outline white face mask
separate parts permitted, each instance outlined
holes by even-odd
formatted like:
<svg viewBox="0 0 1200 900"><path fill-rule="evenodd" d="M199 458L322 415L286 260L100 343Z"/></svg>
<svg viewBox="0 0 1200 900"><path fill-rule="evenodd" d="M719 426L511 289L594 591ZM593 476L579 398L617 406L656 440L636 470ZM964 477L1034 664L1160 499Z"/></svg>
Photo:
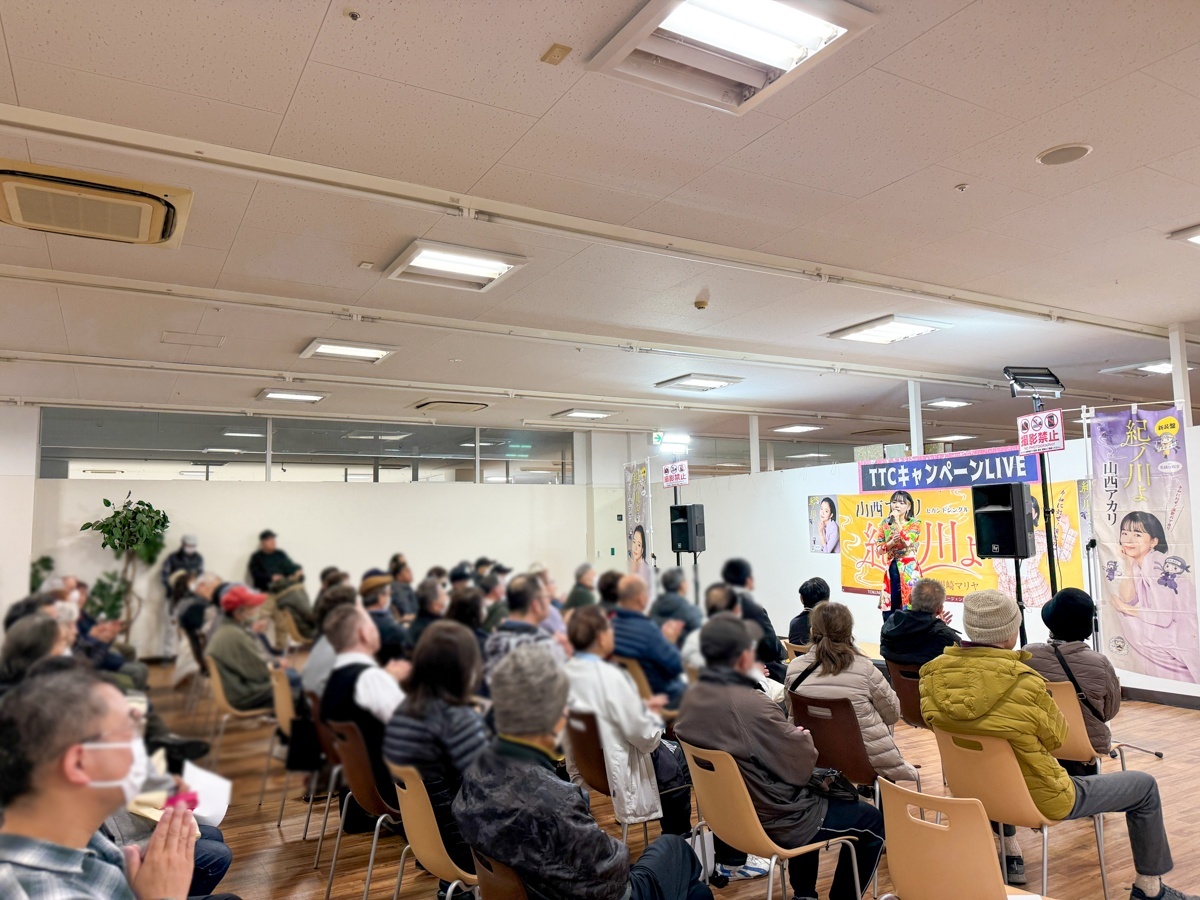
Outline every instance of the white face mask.
<svg viewBox="0 0 1200 900"><path fill-rule="evenodd" d="M126 805L130 804L141 792L149 773L149 761L143 738L138 737L128 742L100 742L84 743L83 747L94 750L117 749L129 749L133 755L129 770L122 779L109 781L92 781L89 786L96 789L121 787Z"/></svg>
<svg viewBox="0 0 1200 900"><path fill-rule="evenodd" d="M82 591L75 589L69 592L66 599L77 606L79 605L82 599Z"/></svg>

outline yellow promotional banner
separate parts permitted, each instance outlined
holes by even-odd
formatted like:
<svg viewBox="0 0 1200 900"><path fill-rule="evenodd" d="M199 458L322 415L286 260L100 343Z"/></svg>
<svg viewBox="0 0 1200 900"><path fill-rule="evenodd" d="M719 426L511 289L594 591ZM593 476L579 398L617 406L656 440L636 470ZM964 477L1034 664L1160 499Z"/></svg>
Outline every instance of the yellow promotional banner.
<svg viewBox="0 0 1200 900"><path fill-rule="evenodd" d="M921 575L939 580L945 587L948 599L959 600L973 590L995 588L1015 598L1016 583L1014 559L980 559L977 549L970 489L912 490L916 516L922 524L921 535L915 554ZM849 593L880 594L888 558L875 541L887 512L888 494L872 493L868 494L840 494L837 499L840 534L842 589ZM1083 548L1080 533L1079 482L1052 483L1051 495L1058 582L1060 586L1083 586ZM1039 485L1031 485L1035 523L1035 555L1020 562L1022 597L1026 608L1039 608L1050 600L1049 571Z"/></svg>

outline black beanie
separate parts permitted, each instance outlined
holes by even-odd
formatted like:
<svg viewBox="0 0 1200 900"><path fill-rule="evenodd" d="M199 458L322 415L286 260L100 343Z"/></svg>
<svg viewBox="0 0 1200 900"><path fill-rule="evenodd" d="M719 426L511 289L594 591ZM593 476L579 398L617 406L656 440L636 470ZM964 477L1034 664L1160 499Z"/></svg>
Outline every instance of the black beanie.
<svg viewBox="0 0 1200 900"><path fill-rule="evenodd" d="M1091 597L1085 591L1075 588L1064 588L1057 593L1049 603L1042 608L1041 615L1043 621L1050 630L1053 637L1062 641L1084 641L1093 635L1094 625L1095 605Z"/></svg>

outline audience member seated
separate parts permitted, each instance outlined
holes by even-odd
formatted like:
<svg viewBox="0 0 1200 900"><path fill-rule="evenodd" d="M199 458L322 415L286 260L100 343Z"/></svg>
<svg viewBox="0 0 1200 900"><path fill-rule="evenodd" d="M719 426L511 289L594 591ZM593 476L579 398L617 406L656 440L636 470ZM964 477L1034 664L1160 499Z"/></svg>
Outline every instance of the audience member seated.
<svg viewBox="0 0 1200 900"><path fill-rule="evenodd" d="M34 664L46 658L70 653L70 646L56 620L43 613L35 613L15 621L5 632L3 645L0 649L0 695L5 694L23 681Z"/></svg>
<svg viewBox="0 0 1200 900"><path fill-rule="evenodd" d="M701 646L706 662L698 683L686 693L674 730L681 739L700 748L725 751L735 759L766 833L783 847L796 847L849 833L855 834L859 882L864 889L868 887L882 852L884 834L882 813L866 802L820 798L807 787L818 755L809 732L792 725L780 707L763 694L759 683L748 674L755 665L755 637L745 623L729 613L711 618L701 630ZM789 861L789 876L795 899L817 897L818 854L807 854ZM842 848L829 897L833 900L856 900L850 852Z"/></svg>
<svg viewBox="0 0 1200 900"><path fill-rule="evenodd" d="M1147 772L1131 771L1082 777L1069 775L1052 756L1066 738L1067 725L1039 673L1026 664L1031 654L1016 649L1022 614L1015 601L995 589L972 592L964 598L963 620L967 639L960 647L950 647L921 669L922 716L934 727L957 734L994 736L1006 739L1013 748L1037 810L1050 820L1079 819L1106 812L1125 812L1136 875L1129 899L1198 900L1163 884L1161 878L1173 868L1157 782ZM1014 838L1005 837L1005 854L1021 862L1020 848Z"/></svg>
<svg viewBox="0 0 1200 900"><path fill-rule="evenodd" d="M823 578L815 577L804 582L799 589L799 593L803 608L801 612L790 621L788 639L789 643L800 645L808 645L811 641L809 618L811 611L820 603L830 599L830 590L828 584Z"/></svg>
<svg viewBox="0 0 1200 900"><path fill-rule="evenodd" d="M332 611L342 606L357 605L359 595L351 585L339 584L322 592L322 596L314 612L318 634L301 673L302 686L305 692L321 697L333 668L337 654L325 633L325 622Z"/></svg>
<svg viewBox="0 0 1200 900"><path fill-rule="evenodd" d="M461 587L451 596L445 618L459 623L468 628L475 637L480 649L481 661L489 635L482 627L484 616L484 594L479 587ZM494 576L485 575L482 579L489 579Z"/></svg>
<svg viewBox="0 0 1200 900"><path fill-rule="evenodd" d="M479 579L479 589L483 595L484 617L482 628L485 633L491 634L499 623L508 617L509 609L505 599L506 591L502 578L493 572Z"/></svg>
<svg viewBox="0 0 1200 900"><path fill-rule="evenodd" d="M488 574L491 570L496 561L484 556L476 558L474 565L473 580L477 587L479 580Z"/></svg>
<svg viewBox="0 0 1200 900"><path fill-rule="evenodd" d="M787 686L790 691L815 700L848 699L852 702L869 759L877 774L894 782L902 780L916 781L916 771L904 760L889 728L900 719L900 706L895 693L874 663L855 646L853 639L853 618L849 608L840 603L826 601L811 612L812 645L808 652L790 663L787 672Z"/></svg>
<svg viewBox="0 0 1200 900"><path fill-rule="evenodd" d="M404 660L393 660L383 669L375 660L380 648L380 635L370 615L356 605L344 605L333 610L326 620L326 635L338 655L321 699L320 716L326 722L352 722L358 726L371 761L380 794L392 807L398 804L393 781L383 759L384 729L404 697L398 682L408 676L411 666ZM360 833L372 830L375 823L355 802L347 802L345 788L341 796L346 833Z"/></svg>
<svg viewBox="0 0 1200 900"><path fill-rule="evenodd" d="M616 817L620 823L632 825L661 818L662 833L685 835L691 831L691 791L685 758L675 743L662 741L666 727L658 714L669 698L663 693L644 703L628 673L607 661L614 649L614 632L606 615L594 605L576 610L568 625L568 636L576 652L565 668L571 684L569 707L596 715ZM576 784L583 784L570 755L568 728L568 767Z"/></svg>
<svg viewBox="0 0 1200 900"><path fill-rule="evenodd" d="M681 644L691 634L699 629L702 624L702 618L699 608L686 596L689 586L682 568L674 567L666 570L661 577L661 585L663 592L655 600L649 611L649 616L660 627L668 621L675 620L683 622L681 635L677 643Z"/></svg>
<svg viewBox="0 0 1200 900"><path fill-rule="evenodd" d="M702 873L698 858L686 841L675 835L662 835L631 867L628 847L599 828L580 789L558 778L556 748L566 722L565 711L569 689L568 677L546 647L527 645L516 648L498 663L492 673L493 708L498 737L478 755L474 764L464 773L462 788L452 808L465 841L482 854L513 868L532 897L554 900L710 900L712 893L700 880Z"/></svg>
<svg viewBox="0 0 1200 900"><path fill-rule="evenodd" d="M707 618L723 613L731 613L742 619L739 595L735 590L725 583L714 583L705 590L705 610ZM761 662L750 670L750 676L759 681L763 689L772 700L786 706L786 686L781 682L768 677L766 668ZM681 655L686 669L698 671L704 667L705 661L700 648L700 634L698 629L685 640ZM761 628L755 623L750 623L756 638ZM756 642L756 652L762 647L762 642Z"/></svg>
<svg viewBox="0 0 1200 900"><path fill-rule="evenodd" d="M558 597L557 584L543 563L533 563L530 567L528 574L538 579L549 600L549 605L546 619L542 622L541 627L560 638L562 642L566 642L566 626L562 611L562 602Z"/></svg>
<svg viewBox="0 0 1200 900"><path fill-rule="evenodd" d="M391 576L379 569L369 569L363 576L359 589L363 606L376 626L380 640L380 647L378 651L378 661L382 664L408 657L411 645L408 633L396 620L391 610Z"/></svg>
<svg viewBox="0 0 1200 900"><path fill-rule="evenodd" d="M447 575L449 582L448 591L451 591L461 586L467 586L474 583L475 577L475 570L468 561L464 560L452 568Z"/></svg>
<svg viewBox="0 0 1200 900"><path fill-rule="evenodd" d="M335 566L328 566L320 572L320 589L314 601L314 618L316 618L323 599L328 591L336 587L350 584L350 574L339 569Z"/></svg>
<svg viewBox="0 0 1200 900"><path fill-rule="evenodd" d="M417 600L413 583L415 578L414 573L402 554L397 553L393 556L389 563L388 573L394 578L391 587L391 605L397 616L403 619L411 618L417 614Z"/></svg>
<svg viewBox="0 0 1200 900"><path fill-rule="evenodd" d="M538 579L531 576L522 575L513 579L507 589L508 616L498 624L486 642L484 660L486 677L490 680L490 674L497 664L516 647L531 643L544 644L558 662L565 663L567 655L561 644L540 626L547 614L549 601Z"/></svg>
<svg viewBox="0 0 1200 900"><path fill-rule="evenodd" d="M568 613L578 608L596 604L598 600L595 588L597 574L595 568L589 563L583 563L575 570L573 587L568 594L563 607L564 613Z"/></svg>
<svg viewBox="0 0 1200 900"><path fill-rule="evenodd" d="M762 636L759 641L756 659L766 667L768 677L782 683L786 672L786 652L765 609L755 601L752 594L755 584L750 564L745 559L735 558L727 561L722 569L721 577L724 582L734 588L738 595L743 618L757 623L762 630Z"/></svg>
<svg viewBox="0 0 1200 900"><path fill-rule="evenodd" d="M73 648L74 655L88 661L99 671L110 673L115 676L117 685L126 690L146 691L148 683L149 667L133 658L137 655L130 646L123 648L125 652L120 652L116 647L116 641L123 629L121 620L105 621L99 620L88 612L85 591L74 578L67 578L67 585L76 585L65 590L64 600L77 606L79 613L77 621L78 635Z"/></svg>
<svg viewBox="0 0 1200 900"><path fill-rule="evenodd" d="M467 872L475 872L473 857L453 815L452 804L462 784L462 775L489 740L483 718L471 705L482 674L482 659L474 634L458 622L444 621L430 624L415 649L411 672L404 683L406 697L390 719L385 734L384 755L392 764L417 767L423 778L445 848L457 866ZM480 594L477 588L459 588L457 594Z"/></svg>
<svg viewBox="0 0 1200 900"><path fill-rule="evenodd" d="M186 572L191 580L198 578L204 571L204 563L202 555L198 551L198 541L193 535L184 535L179 549L166 557L161 569L162 586L170 592L171 576L180 571Z"/></svg>
<svg viewBox="0 0 1200 900"><path fill-rule="evenodd" d="M609 570L599 576L597 580L597 590L601 607L610 617L615 613L618 603L619 583L624 574L615 570Z"/></svg>
<svg viewBox="0 0 1200 900"><path fill-rule="evenodd" d="M639 662L653 694L665 694L668 698L667 709L677 709L686 686L681 656L676 645L684 625L680 619L669 620L659 627L645 613L649 600L647 585L639 575L626 575L621 579L619 587L619 603L613 622L616 655Z"/></svg>
<svg viewBox="0 0 1200 900"><path fill-rule="evenodd" d="M49 615L53 615L51 608L61 602L55 595L48 593L35 593L14 603L6 610L3 622L4 630L7 632L15 622L27 616L40 612ZM74 642L75 629L71 629L68 639L70 643ZM72 604L76 611L76 619L78 607Z"/></svg>
<svg viewBox="0 0 1200 900"><path fill-rule="evenodd" d="M961 634L949 626L949 614L944 610L945 588L940 582L931 578L920 578L912 586L910 609L892 612L883 625L880 638L880 651L883 658L902 665L922 665L940 655L946 647L954 646L961 642Z"/></svg>
<svg viewBox="0 0 1200 900"><path fill-rule="evenodd" d="M269 620L260 613L267 596L242 584L226 586L220 597L224 615L207 646L207 653L215 662L227 700L235 709L248 710L273 706L273 693L270 668L276 663L268 661L266 650L254 634L260 634L269 626ZM288 676L295 690L299 688L300 676L289 668Z"/></svg>
<svg viewBox="0 0 1200 900"><path fill-rule="evenodd" d="M76 669L30 678L0 700L0 803L5 811L0 833L0 889L4 896L34 900L69 897L73 900L128 900L132 898L185 898L194 879L196 828L191 810L167 807L144 851L134 847L119 848L99 830L107 818L127 805L142 787L146 772L146 754L138 724L120 691L85 670Z"/></svg>
<svg viewBox="0 0 1200 900"><path fill-rule="evenodd" d="M1086 592L1076 588L1063 588L1041 610L1041 616L1051 633L1049 643L1028 644L1024 649L1032 655L1027 664L1049 681L1067 682L1074 678L1077 693L1082 692L1087 701L1079 702L1091 745L1099 758L1107 755L1111 747L1111 734L1106 723L1117 715L1121 702L1121 685L1114 667L1105 656L1093 650L1087 642L1093 633L1096 610L1093 600ZM1093 764L1063 760L1062 765L1070 775L1091 775L1098 774Z"/></svg>
<svg viewBox="0 0 1200 900"><path fill-rule="evenodd" d="M417 613L415 618L408 627L406 635L408 647L415 647L425 629L430 625L442 619L450 602L447 593L441 583L434 579L424 579L416 590ZM455 591L471 587L470 579L458 581ZM387 609L386 604L383 609Z"/></svg>
<svg viewBox="0 0 1200 900"><path fill-rule="evenodd" d="M277 535L269 529L259 534L260 548L250 557L249 568L254 587L259 591L267 593L271 600L271 613L276 623L277 631L281 630L278 617L286 613L291 615L301 636L308 640L316 634L311 602L303 586L304 570L290 558L287 553L277 547ZM277 647L282 645L282 635L276 635Z"/></svg>

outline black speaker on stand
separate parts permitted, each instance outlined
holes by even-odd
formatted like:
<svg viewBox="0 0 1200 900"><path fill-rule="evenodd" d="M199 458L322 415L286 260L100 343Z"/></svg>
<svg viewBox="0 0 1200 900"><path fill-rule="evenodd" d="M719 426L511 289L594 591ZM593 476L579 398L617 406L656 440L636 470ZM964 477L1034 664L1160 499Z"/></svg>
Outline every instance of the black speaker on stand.
<svg viewBox="0 0 1200 900"><path fill-rule="evenodd" d="M1030 487L1023 482L972 487L973 515L978 556L982 559L993 558L1014 559L1016 600L1021 613L1020 638L1022 646L1027 642L1022 594L1020 561L1034 556L1036 549Z"/></svg>
<svg viewBox="0 0 1200 900"><path fill-rule="evenodd" d="M671 505L670 511L671 545L673 553L699 553L705 550L704 508L702 504L691 504L687 505Z"/></svg>

